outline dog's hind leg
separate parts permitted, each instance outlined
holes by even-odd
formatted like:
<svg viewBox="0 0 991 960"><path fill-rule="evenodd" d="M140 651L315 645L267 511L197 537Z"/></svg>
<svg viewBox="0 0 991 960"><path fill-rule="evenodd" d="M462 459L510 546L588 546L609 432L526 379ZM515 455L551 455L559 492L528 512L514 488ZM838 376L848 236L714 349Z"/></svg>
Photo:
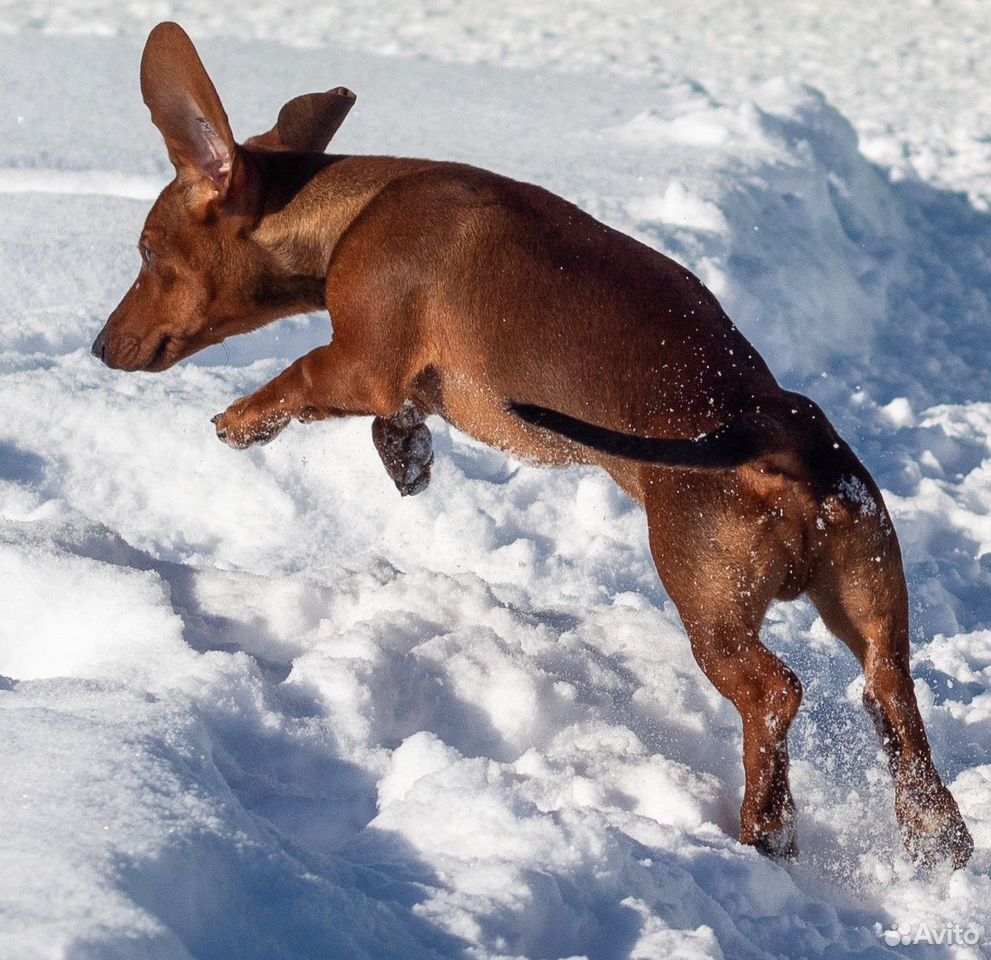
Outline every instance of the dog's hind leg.
<svg viewBox="0 0 991 960"><path fill-rule="evenodd" d="M837 494L826 499L823 506L823 539L808 593L828 628L848 646L862 664L865 675L864 703L878 731L896 787L896 813L908 855L923 867L947 859L957 868L966 865L974 844L956 803L936 770L918 706L910 670L908 598L898 542L878 490L867 477L843 481Z"/></svg>
<svg viewBox="0 0 991 960"><path fill-rule="evenodd" d="M766 545L766 531L742 514L736 491L726 494L720 487L727 481L717 476L694 474L684 487L658 473L648 485L646 501L652 553L665 588L678 609L699 666L721 694L732 702L742 718L745 789L741 810L740 839L769 856L791 858L797 855L794 804L789 786L787 734L803 695L799 679L784 663L761 643L759 633L767 609L781 585L783 574L774 550Z"/></svg>
<svg viewBox="0 0 991 960"><path fill-rule="evenodd" d="M414 495L424 490L429 484L433 459L432 436L425 423L425 415L412 403L407 401L396 415L389 417L375 417L372 423L372 439L387 472L402 496Z"/></svg>

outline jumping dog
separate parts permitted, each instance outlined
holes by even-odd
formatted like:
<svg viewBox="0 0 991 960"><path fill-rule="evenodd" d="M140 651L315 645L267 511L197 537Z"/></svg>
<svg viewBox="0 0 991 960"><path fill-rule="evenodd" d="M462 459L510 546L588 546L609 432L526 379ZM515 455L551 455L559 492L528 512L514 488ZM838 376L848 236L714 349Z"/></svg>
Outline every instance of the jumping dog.
<svg viewBox="0 0 991 960"><path fill-rule="evenodd" d="M140 239L141 272L94 342L93 353L114 369L161 371L207 346L289 315L326 307L333 318L333 338L213 419L219 439L238 449L269 440L291 421L371 415L373 441L401 493L416 493L428 483L433 453L425 417L434 413L473 437L534 463L599 465L646 510L651 550L664 587L680 613L697 663L742 717L745 774L740 839L771 856L797 854L786 736L803 694L799 679L759 638L769 603L807 595L831 631L850 648L865 670L864 703L878 729L896 786L896 812L908 854L919 863L966 864L974 846L958 808L934 766L910 676L908 600L898 541L877 485L813 401L783 389L703 284L683 267L538 187L463 164L381 156L328 156L323 152L355 99L345 88L294 98L283 107L273 130L237 144L224 108L189 38L176 23L162 23L149 36L141 64L141 91L177 173L151 208Z"/></svg>

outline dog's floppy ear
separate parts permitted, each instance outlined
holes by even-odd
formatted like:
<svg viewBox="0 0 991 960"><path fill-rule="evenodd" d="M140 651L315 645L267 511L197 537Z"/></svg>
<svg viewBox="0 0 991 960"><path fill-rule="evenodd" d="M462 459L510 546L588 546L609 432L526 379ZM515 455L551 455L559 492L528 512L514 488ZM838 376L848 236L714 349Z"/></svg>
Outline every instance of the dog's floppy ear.
<svg viewBox="0 0 991 960"><path fill-rule="evenodd" d="M144 100L150 110L153 122L163 135L171 159L181 178L197 178L222 200L230 185L236 150L227 116L215 89L189 37L177 23L162 22L149 35L141 61L141 89Z"/></svg>
<svg viewBox="0 0 991 960"><path fill-rule="evenodd" d="M326 92L301 95L287 102L280 110L276 124L270 131L253 137L245 142L245 146L272 150L306 152L323 152L352 107L356 99L355 94L343 86Z"/></svg>

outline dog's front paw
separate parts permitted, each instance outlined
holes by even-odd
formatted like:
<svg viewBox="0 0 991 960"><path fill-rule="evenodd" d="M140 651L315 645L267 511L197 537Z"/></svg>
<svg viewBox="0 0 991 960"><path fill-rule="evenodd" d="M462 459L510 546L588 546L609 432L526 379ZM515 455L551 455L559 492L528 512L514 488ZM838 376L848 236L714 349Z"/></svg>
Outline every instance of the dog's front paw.
<svg viewBox="0 0 991 960"><path fill-rule="evenodd" d="M387 472L402 496L414 495L423 491L429 484L433 459L432 436L424 421L423 414L410 404L406 404L397 414L390 418L376 417L372 424L373 441Z"/></svg>
<svg viewBox="0 0 991 960"><path fill-rule="evenodd" d="M291 418L289 411L269 406L260 406L249 397L237 401L224 412L212 418L218 438L227 444L237 449L242 449L255 444L264 444L272 440L288 423Z"/></svg>

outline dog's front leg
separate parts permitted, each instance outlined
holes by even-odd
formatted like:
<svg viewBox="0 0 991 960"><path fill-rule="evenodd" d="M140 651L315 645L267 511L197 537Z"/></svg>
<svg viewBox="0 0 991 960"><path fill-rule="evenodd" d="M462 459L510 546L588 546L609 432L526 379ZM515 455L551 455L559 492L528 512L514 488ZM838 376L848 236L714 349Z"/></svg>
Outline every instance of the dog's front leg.
<svg viewBox="0 0 991 960"><path fill-rule="evenodd" d="M397 372L363 362L335 343L314 350L295 362L279 375L253 393L236 401L223 413L214 418L218 438L236 449L270 441L293 419L307 422L333 416L360 415L393 416L402 405Z"/></svg>

